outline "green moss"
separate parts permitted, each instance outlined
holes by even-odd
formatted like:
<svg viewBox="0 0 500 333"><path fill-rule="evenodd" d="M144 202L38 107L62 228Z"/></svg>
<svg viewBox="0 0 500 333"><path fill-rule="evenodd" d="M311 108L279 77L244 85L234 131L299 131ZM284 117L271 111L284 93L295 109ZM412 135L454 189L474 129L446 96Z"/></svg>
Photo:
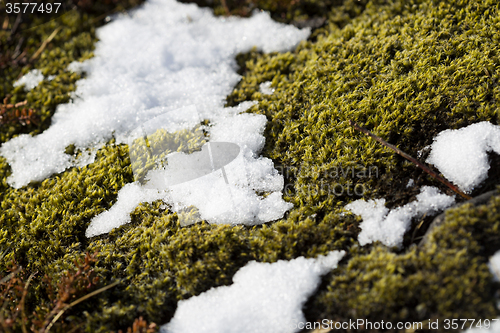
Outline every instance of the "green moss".
<svg viewBox="0 0 500 333"><path fill-rule="evenodd" d="M180 2L195 3L201 6L213 7L215 15L229 15L250 16L254 10L264 10L270 12L272 18L279 22L290 23L300 27L311 27L316 28L324 24L326 20L341 27L348 23L352 18L358 16L365 8L367 1L363 0L291 0L191 0L183 0Z"/></svg>
<svg viewBox="0 0 500 333"><path fill-rule="evenodd" d="M103 236L88 239L83 235L91 218L110 207L115 200L118 191L125 183L133 181L127 147L109 145L98 152L95 163L82 168L75 168L41 183L38 187L7 191L2 204L0 249L9 249L8 253L0 263L0 270L13 259L31 271L38 271L51 277L54 281L70 267L75 259L85 252L98 252L96 270L100 276L103 284L114 279L122 279L124 283L80 309L87 312L86 324L89 331L97 332L129 326L133 319L142 315L156 322L166 322L173 314L177 301L200 293L212 287L230 283L232 275L249 260L274 262L279 259L290 259L302 255L313 257L335 249L346 249L351 246L355 233L345 231L347 221L355 223L353 218L341 220L337 215L329 215L318 222L311 218L304 218L306 213L300 210L291 215L288 220L260 227L248 228L240 226L213 226L203 223L180 229L176 215L162 209L159 202L139 206L132 215L132 223Z"/></svg>
<svg viewBox="0 0 500 333"><path fill-rule="evenodd" d="M487 258L498 249L500 221L500 196L495 196L487 204L476 207L467 205L447 211L445 222L430 233L430 241L418 248L414 246L402 254L391 253L386 247L377 246L369 251L351 250L352 259L328 277L327 288L319 293L314 303L314 312L310 313L311 319L327 318L341 321L360 318L372 320L427 322L427 319L480 318L494 319L498 316L495 304L494 292L499 286L493 282L487 264ZM446 331L442 326L441 331Z"/></svg>
<svg viewBox="0 0 500 333"><path fill-rule="evenodd" d="M369 196L388 196L390 206L407 202L415 193L411 192L403 198L398 197L410 178L417 178L417 185L428 184L440 186L388 149L349 126L349 119L367 128L414 156L432 141L433 137L441 130L460 127L483 120L497 124L500 93L498 84L500 64L498 49L499 41L497 7L494 1L475 6L459 2L410 1L386 5L370 2L363 13L342 29L332 24L316 32L317 40L302 43L294 53L258 55L246 62L246 74L228 99L228 106L247 100L258 100L260 104L249 111L265 114L269 120L264 154L286 168L291 176L288 180L297 190L306 186L329 189L330 193L320 193L315 196L298 195L290 198L296 205L332 207L353 200L349 195L331 196L335 185L362 184ZM379 177L360 177L346 171L352 165L378 168ZM259 93L259 83L270 81L276 90L272 96ZM342 167L346 174L337 172Z"/></svg>
<svg viewBox="0 0 500 333"><path fill-rule="evenodd" d="M250 260L270 262L302 256L311 257L344 248L350 253L338 270L330 273L308 311L309 318L365 318L391 320L424 320L430 318L455 318L497 317L491 296L497 290L486 267L487 257L493 253L499 234L498 198L479 208L466 206L452 211L443 225L435 229L425 248L409 247L396 253L379 245L363 248L356 247L359 219L342 211L345 204L363 196L369 198L386 197L390 207L411 201L422 185L441 186L413 166L351 127L347 121L353 120L415 156L443 129L460 127L483 120L497 123L499 102L499 5L492 1L481 2L416 0L412 1L331 2L301 1L289 8L279 2L273 15L288 21L306 20L321 14L329 20L294 52L264 55L254 51L241 57L243 79L226 101L229 106L250 99L260 103L249 111L265 114L269 121L263 155L272 158L285 177L285 198L295 206L282 220L257 227L198 224L180 228L177 216L156 203L140 205L132 214L132 222L105 235L88 239L83 235L92 218L112 206L121 187L134 180L128 146L109 143L98 152L95 162L83 168L73 168L39 183L16 190L8 187L9 165L0 158L1 198L0 241L0 272L14 259L26 269L57 280L86 252L98 252L96 267L102 286L120 278L121 284L80 304L66 319L83 324L87 332L108 332L129 327L138 315L162 325L174 314L177 302L217 286L230 284L233 274ZM63 71L69 62L90 57L95 39L95 27L103 10L92 7L86 11L81 8L48 23L37 17L29 24L46 23L30 34L31 44L26 46L30 55L59 26L61 30L35 62L3 70L8 78L0 93L12 95L10 102L28 101L28 107L36 109L41 121L35 125L10 124L0 128L2 142L19 133L38 133L47 127L57 104L67 102L79 75ZM32 68L40 68L45 75L57 75L29 92L12 88L12 82ZM41 278L32 281L32 308L47 302ZM277 91L272 95L261 95L258 84L269 80ZM415 179L417 186L406 190L408 179ZM162 140L170 139L166 133L157 133ZM78 154L73 147L68 147L67 154ZM264 8L272 2L261 2Z"/></svg>
<svg viewBox="0 0 500 333"><path fill-rule="evenodd" d="M131 144L130 151L131 164L134 175L134 180L143 181L145 176L148 171L154 168L163 166L166 161L166 156L172 152L183 152L187 154L200 150L202 145L206 142L202 129L197 127L192 129L179 131L171 133L163 129L159 129L152 134L147 136L147 138L138 138Z"/></svg>

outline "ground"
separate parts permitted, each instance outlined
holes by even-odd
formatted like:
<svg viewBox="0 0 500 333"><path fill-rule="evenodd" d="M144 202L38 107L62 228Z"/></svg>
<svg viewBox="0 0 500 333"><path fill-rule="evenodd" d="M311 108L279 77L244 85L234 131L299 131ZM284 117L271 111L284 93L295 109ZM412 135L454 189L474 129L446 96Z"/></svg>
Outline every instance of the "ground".
<svg viewBox="0 0 500 333"><path fill-rule="evenodd" d="M342 209L347 203L360 198L386 198L389 209L412 201L423 185L435 186L453 196L453 192L384 146L353 129L348 120L355 121L411 155L424 160L428 152L424 149L441 130L460 128L483 120L498 124L500 101L500 5L494 1L481 2L416 0L408 1L207 1L197 3L213 7L218 15L234 14L248 15L254 7L270 10L275 20L314 28L311 37L290 53L262 54L256 51L237 56L243 78L227 98L228 107L250 99L260 102L248 111L267 116L266 145L261 155L271 158L285 177L285 200L295 205L280 221L254 227L200 224L180 228L176 215L161 207L160 202L140 205L132 215L132 222L103 236L87 239L84 233L92 217L112 206L120 188L133 179L127 146L110 142L99 151L95 162L82 168L75 168L17 190L6 183L10 170L5 160L0 159L1 194L0 231L0 272L2 292L13 300L1 309L0 322L4 329L22 332L22 326L43 329L64 306L54 302L63 299L64 305L119 280L117 285L68 308L50 330L54 332L82 331L97 332L125 330L141 317L149 323L164 324L173 316L177 302L217 286L229 285L235 272L251 260L269 262L301 256L312 257L340 249L348 252L337 269L325 276L316 294L308 302L304 310L309 321L328 319L343 321L356 318L425 323L430 319L474 318L491 319L499 316L494 297L499 288L487 267L488 259L498 248L500 221L500 195L479 206L468 204L447 211L445 222L429 231L430 217L414 222L402 249L392 249L376 244L361 247L357 243L360 219ZM57 105L68 101L80 75L64 70L71 61L91 58L97 27L105 23L105 16L139 4L135 1L65 1L65 16L29 15L16 27L16 16L2 15L0 70L0 97L6 97L1 108L0 142L5 142L19 133L37 134L47 128ZM12 84L33 67L56 77L27 92ZM492 168L488 182L471 193L474 197L497 186L498 158L491 155ZM271 80L275 93L267 96L259 92L259 84ZM42 48L43 42L58 28L56 36ZM420 239L428 231L428 240L419 246ZM27 105L8 107L26 100ZM405 187L411 178L416 186ZM78 154L68 146L68 154Z"/></svg>

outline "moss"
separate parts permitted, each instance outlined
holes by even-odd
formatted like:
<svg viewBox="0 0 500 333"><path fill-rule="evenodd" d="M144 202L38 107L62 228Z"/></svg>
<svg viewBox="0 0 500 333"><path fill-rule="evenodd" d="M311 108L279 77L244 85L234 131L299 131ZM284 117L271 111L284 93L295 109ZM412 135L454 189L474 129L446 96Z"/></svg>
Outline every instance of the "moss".
<svg viewBox="0 0 500 333"><path fill-rule="evenodd" d="M434 230L426 248L408 247L396 253L379 245L363 248L355 246L360 220L342 211L345 204L361 197L387 197L390 208L412 200L421 185L441 186L420 171L348 125L352 119L414 156L432 141L433 136L445 128L457 128L483 120L498 123L499 35L498 4L492 1L472 4L464 1L354 1L334 2L297 1L295 7L286 7L287 2L259 2L259 7L276 6L273 17L295 23L322 15L328 21L292 53L264 55L255 51L240 57L242 80L227 99L228 106L250 99L260 103L249 111L265 114L269 121L263 154L273 160L286 179L285 196L295 207L280 221L256 227L198 224L181 228L177 216L156 203L140 205L132 214L132 223L90 240L83 235L92 218L112 206L121 187L134 180L128 146L109 143L98 152L95 162L83 168L73 168L37 184L16 190L5 184L10 167L0 158L1 195L0 236L0 272L13 260L27 269L57 280L86 252L98 252L95 269L103 285L120 278L121 284L79 305L64 321L81 315L87 332L106 332L130 327L138 316L160 324L167 322L175 311L177 302L217 286L230 284L233 274L250 260L271 262L302 256L311 257L341 248L350 252L339 269L329 275L308 310L309 319L327 317L338 320L363 317L378 320L424 320L428 318L469 318L497 316L491 298L498 286L493 284L485 262L499 236L498 198L479 208L467 206L452 211L444 224ZM47 127L57 104L67 102L79 75L63 71L69 62L91 57L96 28L106 13L90 0L89 7L82 6L50 22L47 18L35 17L21 29L43 23L35 32L27 32L32 44L22 46L30 56L57 27L61 29L36 61L1 67L7 79L1 91L12 103L28 100L28 106L36 110L41 122L35 125L12 124L0 128L2 142L19 133L37 134ZM57 75L29 92L12 88L12 82L32 68L40 68L45 75ZM47 302L40 278L33 281L33 307ZM258 84L269 80L277 91L272 95L261 95ZM408 179L415 179L417 186L406 190ZM9 41L8 52L13 52L16 44ZM70 146L66 153L77 154ZM228 0L228 7L239 4ZM0 38L9 38L2 30Z"/></svg>
<svg viewBox="0 0 500 333"><path fill-rule="evenodd" d="M381 246L375 246L371 251L355 249L351 250L352 259L327 278L327 287L319 293L312 306L315 310L309 314L312 319L327 318L339 321L361 318L376 320L415 322L428 323L427 319L480 318L494 319L498 316L495 304L494 291L498 289L498 284L493 281L487 265L487 258L498 249L500 221L500 196L496 195L487 204L476 207L468 205L448 210L443 224L431 231L429 242L419 248L414 246L402 254L396 254Z"/></svg>
<svg viewBox="0 0 500 333"><path fill-rule="evenodd" d="M226 225L212 226L204 223L185 228L180 228L176 215L160 208L160 202L140 205L132 215L132 223L101 237L87 239L84 234L91 218L109 208L116 199L118 190L126 183L133 181L127 146L114 146L110 144L98 152L94 163L82 168L74 168L44 181L35 187L6 191L2 204L0 249L9 249L0 264L0 270L5 270L8 262L14 260L30 271L38 271L41 275L46 274L55 282L85 252L98 252L96 269L103 284L116 279L122 279L123 283L98 297L93 302L78 308L87 313L86 326L88 331L103 332L128 326L141 315L153 322L165 322L173 315L177 301L196 295L215 286L230 284L232 275L250 260L274 262L279 259L291 259L301 255L313 257L335 249L347 249L352 245L355 232L346 231L345 223L355 224L354 218L341 220L337 215L332 214L319 221L306 217L310 212L306 210L299 210L290 216L288 220L253 228Z"/></svg>
<svg viewBox="0 0 500 333"><path fill-rule="evenodd" d="M249 111L265 114L269 120L265 153L288 171L294 188L308 187L319 189L323 186L331 192L313 196L294 196L291 200L296 204L305 204L309 206L333 206L353 200L347 195L330 195L335 185L362 184L369 196L388 196L390 206L406 202L415 192L398 198L410 178L417 178L417 184L441 185L430 181L413 166L376 142L353 129L349 124L349 119L369 129L412 155L417 156L440 130L460 127L483 120L497 124L500 92L498 85L499 71L497 14L499 10L493 1L472 7L457 1L440 2L424 1L411 1L385 5L371 1L363 13L342 29L333 24L317 31L317 40L302 43L294 53L259 55L246 62L246 74L228 99L228 106L247 100L258 100L260 104ZM378 168L379 177L358 177L357 173L346 172L348 168L356 165ZM270 81L276 90L272 96L259 93L259 83ZM337 172L341 167L345 174Z"/></svg>
<svg viewBox="0 0 500 333"><path fill-rule="evenodd" d="M348 23L352 18L358 16L365 8L367 1L353 0L278 0L219 0L212 1L208 0L185 0L185 2L194 2L202 6L208 6L213 7L215 15L225 15L229 14L243 16L249 16L253 11L258 9L268 11L271 13L272 18L279 22L293 24L299 27L308 27L317 28L323 25L326 19L332 24L342 27Z"/></svg>

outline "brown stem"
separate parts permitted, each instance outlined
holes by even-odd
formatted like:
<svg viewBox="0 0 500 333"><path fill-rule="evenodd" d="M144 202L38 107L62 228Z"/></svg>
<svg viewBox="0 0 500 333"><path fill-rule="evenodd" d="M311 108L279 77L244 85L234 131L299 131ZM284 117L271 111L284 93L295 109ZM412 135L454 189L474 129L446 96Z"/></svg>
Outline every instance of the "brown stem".
<svg viewBox="0 0 500 333"><path fill-rule="evenodd" d="M226 2L226 0L221 0L221 2L226 14L226 16L229 16L230 14L230 12Z"/></svg>
<svg viewBox="0 0 500 333"><path fill-rule="evenodd" d="M350 125L356 129L371 137L385 146L391 149L403 157L416 165L433 178L441 182L455 192L464 198L469 200L473 198L466 194L459 190L456 186L452 184L432 170L426 165L402 151L398 148L382 139L382 138L372 133L368 130L358 125L354 121L349 120Z"/></svg>

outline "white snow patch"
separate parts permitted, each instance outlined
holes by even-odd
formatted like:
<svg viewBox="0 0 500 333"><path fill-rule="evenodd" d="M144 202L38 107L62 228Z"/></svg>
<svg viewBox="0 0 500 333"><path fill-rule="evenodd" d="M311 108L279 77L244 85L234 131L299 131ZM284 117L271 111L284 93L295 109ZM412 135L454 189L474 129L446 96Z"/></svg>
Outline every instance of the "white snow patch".
<svg viewBox="0 0 500 333"><path fill-rule="evenodd" d="M13 86L16 87L23 85L24 85L24 89L27 91L31 90L35 87L42 81L43 81L44 77L40 70L37 69L33 69L18 80L14 82Z"/></svg>
<svg viewBox="0 0 500 333"><path fill-rule="evenodd" d="M237 144L240 148L239 155L224 167L228 183L219 169L199 177L202 152L196 152L189 155L178 153L171 154L166 168L150 170L146 177L149 181L144 185L126 186L120 190L117 203L109 210L95 217L86 231L86 236L90 237L109 232L114 228L130 222L129 213L141 202L145 201L149 202L160 199L169 204L174 212L181 212L192 206L197 208L200 216L191 217L191 221L181 221L181 224L189 224L202 220L215 224L238 224L253 225L263 223L281 218L293 205L282 200L282 191L284 184L283 178L274 167L273 162L266 158L256 158L257 154L264 145L265 139L262 134L266 123L266 116L251 114L240 114L221 119L210 130L210 143L220 142ZM266 192L270 194L265 197L259 196L256 192ZM159 194L145 195L149 190ZM144 197L150 199L141 201ZM166 191L163 195L162 190Z"/></svg>
<svg viewBox="0 0 500 333"><path fill-rule="evenodd" d="M488 265L491 273L492 273L494 277L494 281L499 282L500 282L500 251L498 251L491 257L490 257Z"/></svg>
<svg viewBox="0 0 500 333"><path fill-rule="evenodd" d="M477 186L486 179L489 168L487 153L493 151L500 155L500 126L494 125L488 122L481 122L456 130L446 130L438 134L431 146L432 150L426 162L435 165L444 176L458 186L464 191L469 193Z"/></svg>
<svg viewBox="0 0 500 333"><path fill-rule="evenodd" d="M259 86L259 89L261 93L267 95L271 95L274 93L275 89L271 87L272 82L268 81L268 82L261 83Z"/></svg>
<svg viewBox="0 0 500 333"><path fill-rule="evenodd" d="M390 247L396 246L401 247L405 232L410 228L412 218L416 217L420 217L427 213L435 213L453 204L455 200L454 198L440 193L438 189L434 187L424 186L419 194L416 201L409 203L404 206L390 210L385 207L385 199L370 200L368 202L361 199L353 202L344 207L364 219L360 226L362 230L358 236L359 243L363 245L378 241Z"/></svg>
<svg viewBox="0 0 500 333"><path fill-rule="evenodd" d="M416 185L415 184L415 183L413 179L410 179L407 184L406 187L406 188L410 188Z"/></svg>
<svg viewBox="0 0 500 333"><path fill-rule="evenodd" d="M279 261L275 263L260 263L252 261L238 271L234 276L232 285L215 288L184 301L180 301L174 316L170 322L161 328L161 333L215 333L290 333L300 331L297 327L299 322L306 322L301 308L320 283L320 276L335 268L345 253L344 251L334 251L325 256L320 256L315 259L307 259L303 257L288 261Z"/></svg>
<svg viewBox="0 0 500 333"><path fill-rule="evenodd" d="M75 164L71 157L63 152L70 143L81 149L94 147L111 139L113 135L118 139L124 140L130 132L141 124L157 116L187 105L196 105L202 118L212 121L224 113L224 101L239 79L235 57L238 53L250 51L254 46L265 52L290 50L309 35L310 29L299 29L272 21L268 13L258 11L250 18L216 17L207 9L202 9L193 4L181 4L171 0L151 0L136 10L118 17L98 30L99 41L96 46L95 57L82 64L71 64L70 70L87 72L86 78L79 81L71 103L59 105L53 117L51 127L38 136L21 135L5 143L0 149L0 154L7 159L13 170L7 182L17 189L33 181L40 181L54 173L61 172Z"/></svg>
<svg viewBox="0 0 500 333"><path fill-rule="evenodd" d="M94 218L86 231L86 236L90 237L110 232L114 228L118 227L125 223L129 223L131 220L130 215L141 202L151 202L165 197L165 193L163 193L154 189L146 189L134 182L125 185L119 192L117 202L107 211Z"/></svg>
<svg viewBox="0 0 500 333"><path fill-rule="evenodd" d="M90 65L88 61L82 62L74 61L68 65L67 70L74 72L78 74L81 74L90 70Z"/></svg>

